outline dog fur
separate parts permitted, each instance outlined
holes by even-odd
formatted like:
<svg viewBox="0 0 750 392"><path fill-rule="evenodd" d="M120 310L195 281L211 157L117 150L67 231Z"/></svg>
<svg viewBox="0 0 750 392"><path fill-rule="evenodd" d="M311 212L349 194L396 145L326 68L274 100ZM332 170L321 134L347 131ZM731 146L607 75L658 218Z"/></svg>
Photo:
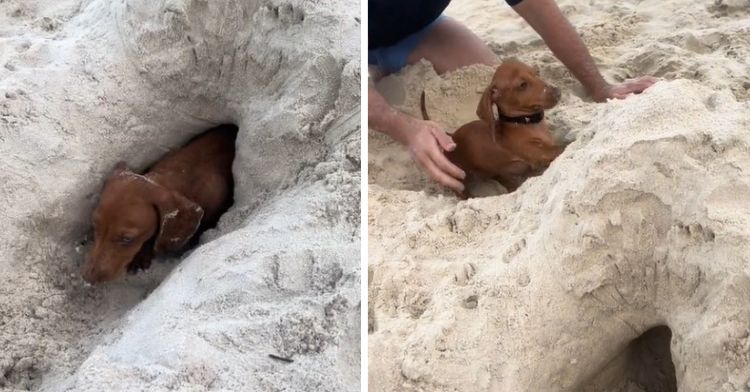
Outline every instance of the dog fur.
<svg viewBox="0 0 750 392"><path fill-rule="evenodd" d="M485 89L477 108L477 114L480 120L471 122L462 126L452 134L457 149L447 153L448 158L467 173L467 180L470 175L493 179L499 182L510 192L516 190L527 178L541 174L562 151L562 147L557 144L550 132L546 121L521 124L502 120L500 114L509 117L519 117L536 115L555 106L560 98L559 90L541 80L536 70L517 60L511 59L504 62L496 69L492 81ZM423 92L421 105L423 117L428 120ZM456 195L463 199L471 197L467 188Z"/></svg>
<svg viewBox="0 0 750 392"><path fill-rule="evenodd" d="M237 127L232 125L222 125L201 134L182 147L169 153L142 175L131 171L124 162L120 162L106 181L98 205L93 213L94 243L81 270L82 276L88 283L99 283L114 280L126 269L132 272L149 267L153 256L179 252L202 231L215 225L220 217L232 204L233 192L232 162L234 158Z"/></svg>

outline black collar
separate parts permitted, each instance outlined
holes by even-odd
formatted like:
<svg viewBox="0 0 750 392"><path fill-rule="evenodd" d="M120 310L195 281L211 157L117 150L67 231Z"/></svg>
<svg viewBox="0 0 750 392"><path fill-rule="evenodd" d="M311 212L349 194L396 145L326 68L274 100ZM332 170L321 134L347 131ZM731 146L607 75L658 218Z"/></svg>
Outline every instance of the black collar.
<svg viewBox="0 0 750 392"><path fill-rule="evenodd" d="M521 124L533 124L540 123L544 118L544 111L536 113L531 115L512 117L508 117L499 112L499 119L504 122L516 123Z"/></svg>

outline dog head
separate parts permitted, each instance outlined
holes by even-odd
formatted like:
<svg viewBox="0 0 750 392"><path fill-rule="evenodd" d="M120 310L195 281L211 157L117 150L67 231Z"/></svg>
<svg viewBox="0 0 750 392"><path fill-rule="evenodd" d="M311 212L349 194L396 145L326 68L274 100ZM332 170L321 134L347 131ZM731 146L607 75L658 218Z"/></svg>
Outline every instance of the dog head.
<svg viewBox="0 0 750 392"><path fill-rule="evenodd" d="M509 59L497 67L491 82L484 91L477 108L477 116L488 124L494 139L497 117L494 109L506 116L512 117L537 114L553 107L558 103L560 96L559 89L544 82L538 75L537 70L515 59Z"/></svg>
<svg viewBox="0 0 750 392"><path fill-rule="evenodd" d="M153 250L158 253L176 251L183 247L198 228L203 215L202 208L179 193L164 187L143 176L137 174L129 170L124 163L119 163L106 182L98 205L93 213L94 237L94 244L81 271L84 280L90 283L98 283L116 279L141 251L144 245L148 246L153 242Z"/></svg>

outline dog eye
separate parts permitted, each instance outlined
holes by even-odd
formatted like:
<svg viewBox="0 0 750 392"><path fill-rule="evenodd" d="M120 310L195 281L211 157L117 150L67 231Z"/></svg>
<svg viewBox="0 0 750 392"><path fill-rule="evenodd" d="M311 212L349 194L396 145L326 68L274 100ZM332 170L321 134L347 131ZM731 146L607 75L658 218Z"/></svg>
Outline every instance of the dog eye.
<svg viewBox="0 0 750 392"><path fill-rule="evenodd" d="M528 84L526 81L523 81L518 87L519 90L523 90L527 88Z"/></svg>
<svg viewBox="0 0 750 392"><path fill-rule="evenodd" d="M120 237L119 242L124 245L128 245L132 243L134 238L127 236L124 235Z"/></svg>

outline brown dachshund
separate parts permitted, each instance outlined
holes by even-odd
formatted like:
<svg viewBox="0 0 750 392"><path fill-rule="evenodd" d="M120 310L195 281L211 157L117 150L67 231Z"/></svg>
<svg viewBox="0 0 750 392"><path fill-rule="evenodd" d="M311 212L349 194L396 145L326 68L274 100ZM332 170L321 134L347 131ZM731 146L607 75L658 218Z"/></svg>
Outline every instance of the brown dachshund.
<svg viewBox="0 0 750 392"><path fill-rule="evenodd" d="M519 61L512 59L504 62L497 68L492 80L485 90L477 108L477 114L481 121L475 121L465 124L452 134L457 149L447 153L448 158L455 164L463 169L467 174L494 179L499 182L510 192L514 191L529 177L541 174L546 167L562 152L562 148L556 144L544 119L544 110L554 107L560 98L560 93L558 89L543 82L534 69ZM423 93L421 103L423 117L428 120ZM457 195L463 199L471 197L467 189Z"/></svg>
<svg viewBox="0 0 750 392"><path fill-rule="evenodd" d="M134 173L121 161L106 181L97 207L93 215L95 237L94 244L81 271L83 278L91 284L113 280L127 268L131 272L148 268L154 255L178 252L192 239L198 240L196 234L215 225L220 217L232 203L233 191L232 163L234 158L237 127L230 125L223 125L212 129L194 139L180 149L170 152L143 175Z"/></svg>

